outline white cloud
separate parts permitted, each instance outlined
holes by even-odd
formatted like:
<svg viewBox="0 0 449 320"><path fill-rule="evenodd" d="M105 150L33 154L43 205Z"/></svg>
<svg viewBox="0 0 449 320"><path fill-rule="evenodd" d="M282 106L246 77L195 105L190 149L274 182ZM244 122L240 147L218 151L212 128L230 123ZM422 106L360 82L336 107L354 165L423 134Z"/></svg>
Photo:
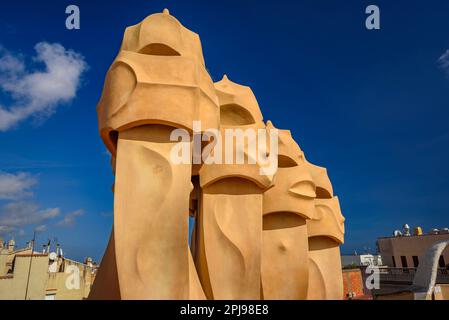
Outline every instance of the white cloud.
<svg viewBox="0 0 449 320"><path fill-rule="evenodd" d="M24 233L23 227L31 225L41 225L45 222L59 216L60 212L60 208L51 208L43 209L29 199L23 199L33 195L31 189L38 182L37 177L23 172L12 174L13 173L0 172L0 200L10 200L0 206L0 234L14 234L19 235Z"/></svg>
<svg viewBox="0 0 449 320"><path fill-rule="evenodd" d="M34 203L18 201L19 202L11 202L4 205L0 211L0 225L8 227L22 227L28 225L35 224L39 224L50 219L57 217L60 213L60 209L58 208L39 209L38 205Z"/></svg>
<svg viewBox="0 0 449 320"><path fill-rule="evenodd" d="M37 183L37 179L33 176L24 172L20 172L16 174L12 174L0 171L0 199L7 200L11 200L23 198L32 195L32 192L28 190Z"/></svg>
<svg viewBox="0 0 449 320"><path fill-rule="evenodd" d="M34 229L36 232L45 232L47 229L46 225L40 225L38 226Z"/></svg>
<svg viewBox="0 0 449 320"><path fill-rule="evenodd" d="M5 226L0 225L0 235L9 234L10 234L14 233L15 229L16 228Z"/></svg>
<svg viewBox="0 0 449 320"><path fill-rule="evenodd" d="M21 57L15 57L10 53L2 49L0 49L0 54L3 54L0 58L0 71L10 77L14 77L16 75L23 73L25 70L25 66Z"/></svg>
<svg viewBox="0 0 449 320"><path fill-rule="evenodd" d="M58 226L67 227L72 226L76 223L75 219L80 216L84 215L84 210L80 209L72 212L65 215L63 219L57 223Z"/></svg>
<svg viewBox="0 0 449 320"><path fill-rule="evenodd" d="M38 181L37 177L23 172L13 174L0 171L0 200L6 200L0 207L0 235L4 234L13 235L23 235L25 231L21 228L32 226L38 232L45 232L47 229L47 223L52 223L53 226L69 227L74 225L78 217L84 214L83 210L78 210L65 214L61 221L54 223L61 214L60 208L50 208L42 209L30 199L23 199L34 194L30 190Z"/></svg>
<svg viewBox="0 0 449 320"><path fill-rule="evenodd" d="M449 49L439 57L438 62L440 67L449 75Z"/></svg>
<svg viewBox="0 0 449 320"><path fill-rule="evenodd" d="M76 95L82 73L87 69L87 65L81 55L71 50L67 50L61 44L52 44L45 42L41 42L35 45L36 55L33 60L43 63L45 67L44 71L27 70L22 57L13 55L10 53L0 49L0 89L10 94L14 101L10 106L0 106L0 131L6 131L10 129L19 122L30 117L41 118L45 118L54 113L59 104L70 102Z"/></svg>

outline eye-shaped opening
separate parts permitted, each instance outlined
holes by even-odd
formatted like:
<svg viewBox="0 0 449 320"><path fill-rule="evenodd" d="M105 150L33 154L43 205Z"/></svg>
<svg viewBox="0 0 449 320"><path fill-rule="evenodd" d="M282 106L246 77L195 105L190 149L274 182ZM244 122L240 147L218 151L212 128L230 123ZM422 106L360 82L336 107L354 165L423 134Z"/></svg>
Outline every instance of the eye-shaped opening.
<svg viewBox="0 0 449 320"><path fill-rule="evenodd" d="M339 243L332 238L327 236L313 236L308 239L309 247L309 251L315 251L334 248L339 246Z"/></svg>
<svg viewBox="0 0 449 320"><path fill-rule="evenodd" d="M315 186L312 181L305 180L295 183L291 188L290 186L289 192L290 192L295 195L300 197L312 199L316 197L316 191Z"/></svg>
<svg viewBox="0 0 449 320"><path fill-rule="evenodd" d="M248 177L241 176L241 177L230 176L223 178L217 179L207 186L207 190L203 193L212 194L226 194L231 195L254 194L260 194L260 188L254 181L250 181Z"/></svg>
<svg viewBox="0 0 449 320"><path fill-rule="evenodd" d="M152 43L142 48L139 52L139 53L148 55L165 56L180 56L180 53L175 50L172 48L164 44L158 43Z"/></svg>
<svg viewBox="0 0 449 320"><path fill-rule="evenodd" d="M285 168L294 167L298 165L293 159L287 156L283 155L278 155L278 167L281 168Z"/></svg>
<svg viewBox="0 0 449 320"><path fill-rule="evenodd" d="M220 107L220 120L221 124L226 125L247 125L254 124L255 120L251 114L251 113L241 106L236 104L227 104Z"/></svg>
<svg viewBox="0 0 449 320"><path fill-rule="evenodd" d="M306 224L305 219L294 213L290 212L275 212L265 215L263 218L263 230L270 230L281 229L292 228L305 225Z"/></svg>
<svg viewBox="0 0 449 320"><path fill-rule="evenodd" d="M332 196L329 192L329 191L321 187L316 186L316 198L319 199L331 199L332 197Z"/></svg>

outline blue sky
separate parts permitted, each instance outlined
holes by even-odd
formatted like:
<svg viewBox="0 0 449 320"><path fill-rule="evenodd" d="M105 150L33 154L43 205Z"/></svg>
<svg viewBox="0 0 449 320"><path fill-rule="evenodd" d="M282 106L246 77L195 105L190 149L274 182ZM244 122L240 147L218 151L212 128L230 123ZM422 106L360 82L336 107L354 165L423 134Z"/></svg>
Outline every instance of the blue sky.
<svg viewBox="0 0 449 320"><path fill-rule="evenodd" d="M104 77L119 48L125 27L139 22L146 16L167 7L186 27L200 34L207 68L214 80L219 80L225 72L233 81L252 86L266 120L272 120L277 127L290 129L311 163L326 166L346 219L346 241L342 252L362 251L364 247L374 249L376 237L389 235L405 223L422 226L424 230L449 226L449 128L449 55L443 56L449 48L449 1L272 1L268 4L257 1L94 1L22 1L1 3L0 18L0 57L8 55L22 62L25 69L13 75L33 74L45 71L42 61L37 61L35 47L37 43L60 44L67 56L70 49L82 56L85 65L72 72L73 79L79 79L75 92L60 90L56 98L46 95L40 101L49 105L43 112L27 113L20 122L0 132L0 177L11 190L0 189L0 223L15 209L33 214L32 224L8 220L13 226L3 235L14 234L17 242L22 245L31 238L33 228L44 224L47 230L38 233L38 244L56 236L68 256L77 259L90 256L100 260L111 229L113 196L110 190L113 181L108 155L98 135L95 107L101 93ZM378 4L381 14L381 30L369 31L365 28L365 7L370 4ZM77 3L81 12L81 30L65 29L65 7ZM6 110L17 105L19 87L14 87L15 97L4 83L0 95L0 107Z"/></svg>

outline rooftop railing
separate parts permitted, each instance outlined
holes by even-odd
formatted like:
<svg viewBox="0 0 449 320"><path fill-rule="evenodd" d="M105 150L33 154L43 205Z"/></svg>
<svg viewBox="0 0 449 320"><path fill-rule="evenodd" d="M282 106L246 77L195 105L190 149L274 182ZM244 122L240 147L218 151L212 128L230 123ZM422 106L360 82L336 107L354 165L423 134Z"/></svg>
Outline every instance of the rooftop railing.
<svg viewBox="0 0 449 320"><path fill-rule="evenodd" d="M417 268L392 268L389 267L385 268L379 268L380 282L402 282L413 283L414 277L416 273ZM449 283L449 270L444 268L438 268L437 275L436 283Z"/></svg>

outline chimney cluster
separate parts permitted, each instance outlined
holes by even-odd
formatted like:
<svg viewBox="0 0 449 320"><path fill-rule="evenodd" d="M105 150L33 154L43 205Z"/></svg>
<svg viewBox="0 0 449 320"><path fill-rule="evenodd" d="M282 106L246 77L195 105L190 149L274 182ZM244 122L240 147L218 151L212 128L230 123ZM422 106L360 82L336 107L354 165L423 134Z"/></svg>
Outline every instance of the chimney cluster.
<svg viewBox="0 0 449 320"><path fill-rule="evenodd" d="M48 243L43 245L43 248L42 253L50 254L51 246L51 240L48 240ZM59 243L56 243L56 253L57 257L63 257L63 251Z"/></svg>
<svg viewBox="0 0 449 320"><path fill-rule="evenodd" d="M394 237L411 236L410 232L410 228L408 224L404 224L403 227L403 231L397 230L394 231L393 234ZM449 232L449 228L445 228L437 229L435 228L430 230L427 234L429 235L448 234ZM420 226L416 226L413 230L413 235L415 236L419 236L423 235L423 232L421 227Z"/></svg>

